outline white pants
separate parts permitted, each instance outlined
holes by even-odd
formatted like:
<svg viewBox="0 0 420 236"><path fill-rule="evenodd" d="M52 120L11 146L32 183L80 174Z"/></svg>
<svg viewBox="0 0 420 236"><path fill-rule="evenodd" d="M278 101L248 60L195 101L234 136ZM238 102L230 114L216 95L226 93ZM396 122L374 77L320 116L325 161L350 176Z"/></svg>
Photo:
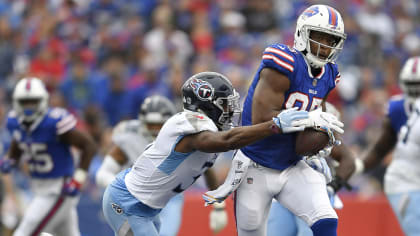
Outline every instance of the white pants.
<svg viewBox="0 0 420 236"><path fill-rule="evenodd" d="M56 236L80 236L76 207L79 197L72 197L65 195L52 194L48 195L41 195L37 194L34 198L26 210L23 218L17 229L12 236L34 236L38 235L42 232L46 232Z"/></svg>
<svg viewBox="0 0 420 236"><path fill-rule="evenodd" d="M282 171L267 168L254 163L249 166L247 174L238 188L235 197L235 211L237 219L237 228L239 236L265 236L266 232L268 215L271 205L272 199L275 199L297 216L304 220L310 226L320 219L329 218L338 218L336 213L330 203L326 189L326 185L324 176L307 165L303 160L294 165ZM242 152L238 151L236 155L244 155Z"/></svg>

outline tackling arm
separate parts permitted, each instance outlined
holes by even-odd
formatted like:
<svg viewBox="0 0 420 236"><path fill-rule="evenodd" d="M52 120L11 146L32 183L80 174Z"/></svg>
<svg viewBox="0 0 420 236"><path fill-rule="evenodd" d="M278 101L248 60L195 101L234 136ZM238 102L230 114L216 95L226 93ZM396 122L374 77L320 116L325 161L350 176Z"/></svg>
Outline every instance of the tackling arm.
<svg viewBox="0 0 420 236"><path fill-rule="evenodd" d="M226 152L227 151L237 149L269 136L275 132L279 132L277 127L276 130L278 131L273 131L273 127L276 127L273 121L268 121L257 125L240 127L234 128L228 131L217 132L205 131L198 133L186 136L175 146L175 151L184 153L188 153L197 150L210 153Z"/></svg>

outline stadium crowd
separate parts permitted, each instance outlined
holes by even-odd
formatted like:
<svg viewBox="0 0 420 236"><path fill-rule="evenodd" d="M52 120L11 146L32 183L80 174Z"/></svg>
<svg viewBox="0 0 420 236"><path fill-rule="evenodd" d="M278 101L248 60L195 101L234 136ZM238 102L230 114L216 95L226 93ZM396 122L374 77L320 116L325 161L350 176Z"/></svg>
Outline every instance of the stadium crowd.
<svg viewBox="0 0 420 236"><path fill-rule="evenodd" d="M21 77L34 76L43 80L46 84L51 97L50 101L53 106L65 107L77 117L79 127L89 132L100 146L100 151L91 168L93 173L109 147L111 128L121 120L136 118L140 105L147 96L158 94L168 97L181 109L180 87L190 75L203 71L216 71L227 75L243 98L266 46L272 43L281 42L292 46L296 18L301 11L310 5L321 3L330 5L340 10L344 21L347 39L338 61L342 76L337 88L328 98L341 112L345 126L344 142L351 146L356 154L361 153L376 138L384 113L384 107L389 97L401 93L398 83L398 74L403 62L409 57L420 54L420 6L416 0L348 0L344 1L282 0L93 0L0 0L0 117L4 118L11 106L11 94L16 83ZM364 195L381 190L381 181L384 168L379 168L366 176L356 180L354 190ZM0 152L7 149L10 139L3 124L0 130L1 143ZM101 191L95 188L87 188L90 195L100 201ZM218 166L225 171L229 166Z"/></svg>

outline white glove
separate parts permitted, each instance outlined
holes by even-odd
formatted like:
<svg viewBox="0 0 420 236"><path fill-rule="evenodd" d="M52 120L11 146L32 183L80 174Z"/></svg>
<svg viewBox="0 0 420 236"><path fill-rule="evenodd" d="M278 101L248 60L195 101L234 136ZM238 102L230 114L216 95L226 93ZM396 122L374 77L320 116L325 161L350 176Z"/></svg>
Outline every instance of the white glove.
<svg viewBox="0 0 420 236"><path fill-rule="evenodd" d="M298 111L298 110L297 106L293 108L284 110L280 112L277 116L273 118L273 120L277 127L279 127L282 131L282 133L288 133L292 132L303 131L306 126L305 125L305 124L310 122L308 118L309 118L308 112L306 111ZM301 120L306 120L306 122L304 122ZM297 123L297 121L301 121L301 122Z"/></svg>
<svg viewBox="0 0 420 236"><path fill-rule="evenodd" d="M303 125L308 128L323 129L330 129L341 134L344 133L344 129L343 131L344 124L340 121L339 121L337 117L331 114L326 112L322 112L322 108L319 108L315 110L308 113L309 115L309 119L302 119L294 122L294 125L299 126L299 125Z"/></svg>
<svg viewBox="0 0 420 236"><path fill-rule="evenodd" d="M343 204L343 203L339 197L335 192L333 188L331 186L327 186L327 191L330 201L330 202L334 209L342 209L344 205Z"/></svg>
<svg viewBox="0 0 420 236"><path fill-rule="evenodd" d="M228 218L227 213L225 209L225 202L220 202L222 203L217 203L213 204L213 208L211 212L210 213L210 228L215 235L225 228L228 222Z"/></svg>
<svg viewBox="0 0 420 236"><path fill-rule="evenodd" d="M331 171L329 167L325 158L317 155L312 155L314 156L308 156L304 157L304 160L310 167L324 175L326 182L326 183L330 183L332 180L332 176Z"/></svg>
<svg viewBox="0 0 420 236"><path fill-rule="evenodd" d="M208 191L202 195L205 202L205 206L219 202L219 203L223 201L239 186L243 179L246 174L248 167L250 163L250 159L238 152L234 156L233 161L232 159L231 167L227 176L224 183L217 188L216 190Z"/></svg>

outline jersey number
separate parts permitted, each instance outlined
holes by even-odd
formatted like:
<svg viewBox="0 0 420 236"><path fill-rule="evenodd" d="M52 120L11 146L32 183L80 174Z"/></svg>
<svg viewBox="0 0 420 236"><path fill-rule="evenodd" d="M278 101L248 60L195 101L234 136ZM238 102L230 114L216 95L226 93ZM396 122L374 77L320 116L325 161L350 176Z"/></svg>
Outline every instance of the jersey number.
<svg viewBox="0 0 420 236"><path fill-rule="evenodd" d="M317 97L313 97L311 102L310 99L308 95L300 92L294 92L289 95L285 104L285 108L288 109L294 107L298 104L299 110L307 110L309 106L310 103L311 105L309 111L311 111L317 109L321 104L323 99Z"/></svg>
<svg viewBox="0 0 420 236"><path fill-rule="evenodd" d="M25 153L29 155L30 157L29 164L29 168L31 172L43 173L47 173L51 171L53 169L54 165L52 158L47 152L47 145L42 143L32 143L29 145L25 143L20 143L19 146L23 151Z"/></svg>

